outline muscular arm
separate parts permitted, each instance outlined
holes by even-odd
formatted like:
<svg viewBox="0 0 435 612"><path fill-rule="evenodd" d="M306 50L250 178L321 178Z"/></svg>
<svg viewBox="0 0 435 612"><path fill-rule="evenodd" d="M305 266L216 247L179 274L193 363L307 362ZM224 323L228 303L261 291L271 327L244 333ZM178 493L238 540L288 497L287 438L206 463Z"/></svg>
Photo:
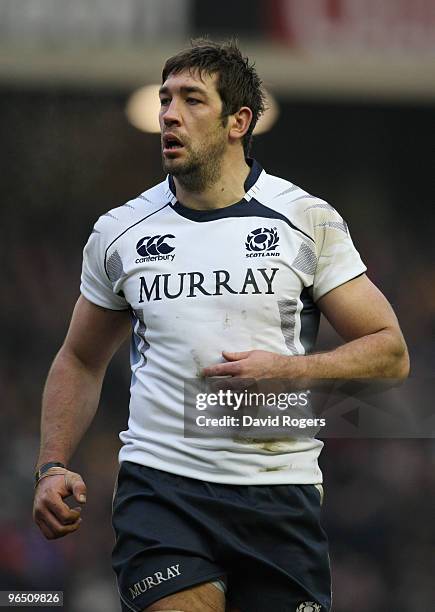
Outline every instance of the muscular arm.
<svg viewBox="0 0 435 612"><path fill-rule="evenodd" d="M310 355L305 358L306 375L313 378L406 378L409 371L409 359L406 345L393 309L380 291L366 276L362 275L328 293L318 301L318 306L334 328L345 341L343 345L329 352Z"/></svg>
<svg viewBox="0 0 435 612"><path fill-rule="evenodd" d="M56 460L67 463L90 424L96 412L104 376L109 361L127 335L129 327L129 316L127 311L109 311L93 304L81 296L76 304L67 336L51 367L44 390L42 407L41 430L41 444L38 465L49 461Z"/></svg>
<svg viewBox="0 0 435 612"><path fill-rule="evenodd" d="M67 464L96 413L105 371L111 358L127 335L129 328L129 315L127 311L115 311L107 310L93 304L81 296L76 304L67 336L51 367L44 390L42 407L41 428L41 443L37 466L50 461L58 461ZM77 528L78 514L70 511L62 499L73 493L77 499L85 492L84 483L78 475L68 471L67 479L62 475L52 476L42 479L36 490L34 511L35 519L47 537L59 537Z"/></svg>
<svg viewBox="0 0 435 612"><path fill-rule="evenodd" d="M204 376L229 375L250 378L385 378L403 379L407 377L409 370L409 359L407 349L395 315L390 305L384 296L366 276L362 275L334 289L320 299L317 305L346 343L331 351L309 355L289 357L265 351L256 350L236 353L226 352L222 354L228 362L203 369Z"/></svg>

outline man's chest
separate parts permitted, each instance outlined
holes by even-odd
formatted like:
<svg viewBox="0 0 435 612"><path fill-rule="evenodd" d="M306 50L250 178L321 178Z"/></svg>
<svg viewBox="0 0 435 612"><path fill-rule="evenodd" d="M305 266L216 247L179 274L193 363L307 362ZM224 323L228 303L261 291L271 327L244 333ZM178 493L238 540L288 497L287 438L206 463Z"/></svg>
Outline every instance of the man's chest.
<svg viewBox="0 0 435 612"><path fill-rule="evenodd" d="M134 309L140 308L145 311L160 312L193 309L200 305L208 309L232 309L247 310L265 308L279 300L296 299L304 288L304 278L292 265L300 249L302 239L283 222L275 219L235 218L199 223L175 216L166 218L164 223L158 221L133 228L108 249L106 261L110 261L115 248L118 259L122 262L122 275L115 284L114 291L122 293Z"/></svg>

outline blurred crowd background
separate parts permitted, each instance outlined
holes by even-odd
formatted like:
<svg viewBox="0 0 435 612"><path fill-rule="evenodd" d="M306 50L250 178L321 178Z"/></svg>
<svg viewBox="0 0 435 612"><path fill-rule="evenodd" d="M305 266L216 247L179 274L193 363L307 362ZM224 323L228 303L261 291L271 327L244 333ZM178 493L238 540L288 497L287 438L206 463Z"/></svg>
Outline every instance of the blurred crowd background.
<svg viewBox="0 0 435 612"><path fill-rule="evenodd" d="M193 0L0 0L1 243L4 256L1 308L0 383L1 418L0 589L63 589L66 612L113 612L120 609L110 563L113 534L110 524L111 497L117 469L118 432L127 426L129 371L127 346L122 349L110 366L98 415L72 462L72 468L82 473L88 485L88 500L81 531L61 541L46 542L32 523L33 469L38 447L41 390L50 364L63 339L78 292L82 249L98 215L121 204L162 179L158 135L140 131L129 123L125 111L129 96L141 86L159 82L163 60L186 45L190 37L207 34L216 39L237 36L244 51L254 60L280 111L273 127L255 138L253 154L270 173L282 176L331 202L346 219L372 280L380 286L396 310L410 349L413 377L425 384L430 397L435 363L435 252L434 244L435 6L432 0L222 0L218 3ZM324 524L330 538L335 612L411 612L435 609L435 503L435 428L428 425L427 439L328 439L321 459L326 485ZM336 340L327 325L323 325L319 347L329 346Z"/></svg>

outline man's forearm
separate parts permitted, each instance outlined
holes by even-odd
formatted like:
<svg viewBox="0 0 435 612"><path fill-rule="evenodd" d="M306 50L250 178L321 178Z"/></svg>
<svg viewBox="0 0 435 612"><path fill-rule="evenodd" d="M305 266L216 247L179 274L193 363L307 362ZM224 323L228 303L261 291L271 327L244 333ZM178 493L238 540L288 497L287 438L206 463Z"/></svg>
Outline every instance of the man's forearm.
<svg viewBox="0 0 435 612"><path fill-rule="evenodd" d="M331 351L299 357L299 356L289 358L284 376L292 377L296 375L311 378L341 378L346 379L355 378L382 378L401 379L406 378L409 372L409 359L406 345L401 335L386 329L351 341Z"/></svg>
<svg viewBox="0 0 435 612"><path fill-rule="evenodd" d="M95 371L90 369L71 353L61 349L54 361L48 376L43 395L41 425L41 443L37 466L50 461L56 460L67 464L91 422L97 410L104 375L104 371Z"/></svg>

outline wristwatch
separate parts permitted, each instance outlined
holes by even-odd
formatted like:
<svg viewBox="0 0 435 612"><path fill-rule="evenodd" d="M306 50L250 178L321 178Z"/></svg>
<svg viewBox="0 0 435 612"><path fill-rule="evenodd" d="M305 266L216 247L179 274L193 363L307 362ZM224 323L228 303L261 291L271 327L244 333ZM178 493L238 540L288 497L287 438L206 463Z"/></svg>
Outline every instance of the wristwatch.
<svg viewBox="0 0 435 612"><path fill-rule="evenodd" d="M66 468L66 467L63 463L59 462L49 462L40 466L36 471L34 476L35 480L35 486L37 485L39 481L42 477L50 468L55 467Z"/></svg>

